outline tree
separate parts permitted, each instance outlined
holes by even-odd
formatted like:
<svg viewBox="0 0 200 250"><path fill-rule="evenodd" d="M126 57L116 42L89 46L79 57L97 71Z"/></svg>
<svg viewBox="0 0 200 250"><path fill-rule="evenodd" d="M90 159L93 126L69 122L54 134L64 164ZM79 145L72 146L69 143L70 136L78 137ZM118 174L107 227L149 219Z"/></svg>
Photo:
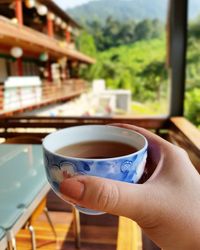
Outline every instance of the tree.
<svg viewBox="0 0 200 250"><path fill-rule="evenodd" d="M187 91L185 101L185 113L186 117L196 125L200 127L200 88L194 88L193 90Z"/></svg>
<svg viewBox="0 0 200 250"><path fill-rule="evenodd" d="M164 82L166 82L167 76L167 70L166 72L164 61L154 61L149 63L140 74L140 75L145 81L144 88L148 91L152 91L150 92L155 93L155 98L159 101L161 97L161 88Z"/></svg>
<svg viewBox="0 0 200 250"><path fill-rule="evenodd" d="M190 39L193 38L200 39L200 15L195 21L191 22L189 26L189 30L188 35Z"/></svg>
<svg viewBox="0 0 200 250"><path fill-rule="evenodd" d="M163 30L163 24L159 20L155 19L154 20L146 19L142 21L137 23L133 20L129 20L122 22L117 21L112 17L110 15L102 26L97 19L92 22L87 24L87 28L89 32L93 35L96 46L99 51L104 51L110 48L115 47L126 44L130 44L137 41L142 40L150 39L160 37Z"/></svg>
<svg viewBox="0 0 200 250"><path fill-rule="evenodd" d="M76 44L79 50L90 56L91 56L95 57L97 53L97 51L93 36L91 35L86 31L82 31L81 34L76 41Z"/></svg>
<svg viewBox="0 0 200 250"><path fill-rule="evenodd" d="M149 20L146 19L142 21L137 24L135 28L135 39L137 40L150 39L152 36L152 22Z"/></svg>

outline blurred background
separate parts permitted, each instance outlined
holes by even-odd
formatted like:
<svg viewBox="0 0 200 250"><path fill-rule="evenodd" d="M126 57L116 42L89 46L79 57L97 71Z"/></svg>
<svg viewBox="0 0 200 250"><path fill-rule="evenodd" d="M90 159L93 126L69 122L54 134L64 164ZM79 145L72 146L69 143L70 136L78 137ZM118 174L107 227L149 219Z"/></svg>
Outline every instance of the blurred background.
<svg viewBox="0 0 200 250"><path fill-rule="evenodd" d="M160 249L144 235L137 224L128 219L107 214L100 216L89 216L79 213L56 196L53 191L45 190L41 199L41 188L47 181L44 171L41 144L44 137L50 132L66 127L89 124L128 123L149 129L167 140L186 149L193 164L200 171L200 54L200 0L66 0L0 0L0 250L11 249L32 250L39 249L52 250L56 249L111 250L153 250ZM20 179L21 167L24 179ZM30 203L25 204L27 195ZM20 198L15 205L15 199Z"/></svg>

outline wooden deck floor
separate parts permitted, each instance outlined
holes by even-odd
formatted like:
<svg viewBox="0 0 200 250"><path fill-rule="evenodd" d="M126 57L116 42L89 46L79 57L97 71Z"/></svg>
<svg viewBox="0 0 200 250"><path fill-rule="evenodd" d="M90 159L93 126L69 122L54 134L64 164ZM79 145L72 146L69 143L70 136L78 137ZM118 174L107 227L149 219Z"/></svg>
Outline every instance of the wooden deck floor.
<svg viewBox="0 0 200 250"><path fill-rule="evenodd" d="M46 250L73 250L77 248L75 248L73 231L73 225L71 224L72 218L72 214L65 212L50 212L50 215L55 226L57 234L57 242L48 224L44 215L41 215L35 223L34 226L36 233L37 249ZM83 224L81 227L81 250L88 250L92 249L99 250L112 250L116 249L117 237L117 227L108 226L92 225ZM22 229L17 236L17 249L22 250L27 250L31 249L30 233L26 229Z"/></svg>
<svg viewBox="0 0 200 250"><path fill-rule="evenodd" d="M123 217L118 218L117 216L106 214L98 216L90 216L80 213L81 231L81 250L142 250L141 233L139 228L135 223L128 219ZM36 232L37 250L75 250L73 219L71 211L71 206L64 202L56 196L54 192L50 191L47 197L47 205L51 218L56 230L57 236L57 240L56 240L44 214L43 214L35 221L34 226ZM26 229L21 229L16 238L17 242L17 250L31 250L31 239L29 231Z"/></svg>

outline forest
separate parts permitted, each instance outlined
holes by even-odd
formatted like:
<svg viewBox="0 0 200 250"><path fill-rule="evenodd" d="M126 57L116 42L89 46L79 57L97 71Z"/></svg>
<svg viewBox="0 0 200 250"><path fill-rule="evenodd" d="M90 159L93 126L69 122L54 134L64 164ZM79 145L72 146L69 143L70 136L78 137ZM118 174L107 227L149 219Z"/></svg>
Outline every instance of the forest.
<svg viewBox="0 0 200 250"><path fill-rule="evenodd" d="M79 49L89 55L93 56L97 59L97 63L92 66L88 69L81 67L80 74L91 82L93 79L104 78L106 82L107 88L118 89L116 88L130 89L132 93L133 107L133 113L156 114L167 114L168 110L169 82L169 78L166 55L166 37L165 26L163 22L157 19L145 19L138 21L131 20L121 21L117 20L112 17L108 17L104 23L95 20L85 23L85 28L76 42ZM200 17L189 23L188 42L187 65L187 79L185 99L185 115L194 123L200 127Z"/></svg>

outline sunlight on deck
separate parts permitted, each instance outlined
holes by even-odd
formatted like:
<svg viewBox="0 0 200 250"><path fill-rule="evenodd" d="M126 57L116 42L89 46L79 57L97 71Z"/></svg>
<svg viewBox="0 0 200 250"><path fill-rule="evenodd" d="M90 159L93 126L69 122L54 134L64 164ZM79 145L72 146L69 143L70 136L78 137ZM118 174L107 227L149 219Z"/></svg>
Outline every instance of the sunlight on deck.
<svg viewBox="0 0 200 250"><path fill-rule="evenodd" d="M120 217L119 220L118 238L117 243L117 250L142 250L142 246L141 231L139 227L136 223L129 219L124 217Z"/></svg>

